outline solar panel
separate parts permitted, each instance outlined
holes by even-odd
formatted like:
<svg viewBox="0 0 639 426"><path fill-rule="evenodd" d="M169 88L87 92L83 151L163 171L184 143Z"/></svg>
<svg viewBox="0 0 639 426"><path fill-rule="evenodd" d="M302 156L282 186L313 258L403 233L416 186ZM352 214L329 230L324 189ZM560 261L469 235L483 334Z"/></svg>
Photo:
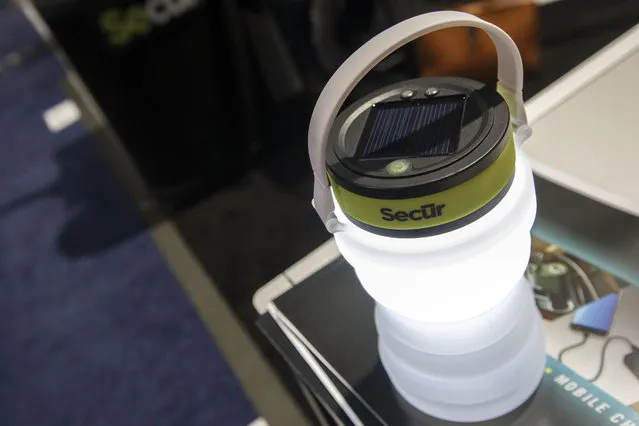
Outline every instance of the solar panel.
<svg viewBox="0 0 639 426"><path fill-rule="evenodd" d="M355 155L362 159L370 159L408 157L427 157L448 155L456 152L464 112L465 96L447 96L434 99L424 99L412 101L396 101L377 104L371 109Z"/></svg>

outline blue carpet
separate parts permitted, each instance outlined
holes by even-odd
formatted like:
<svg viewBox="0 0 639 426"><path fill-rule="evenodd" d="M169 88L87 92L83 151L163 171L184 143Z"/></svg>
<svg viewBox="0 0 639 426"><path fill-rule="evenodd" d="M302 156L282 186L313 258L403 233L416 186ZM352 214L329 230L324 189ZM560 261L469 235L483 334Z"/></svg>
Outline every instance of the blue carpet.
<svg viewBox="0 0 639 426"><path fill-rule="evenodd" d="M5 426L165 426L245 426L257 416L214 343L159 254L131 202L99 154L85 128L78 123L54 135L47 130L41 112L65 99L59 85L64 72L50 52L0 72L0 425ZM39 38L22 15L14 11L0 11L0 58L26 44L39 42Z"/></svg>

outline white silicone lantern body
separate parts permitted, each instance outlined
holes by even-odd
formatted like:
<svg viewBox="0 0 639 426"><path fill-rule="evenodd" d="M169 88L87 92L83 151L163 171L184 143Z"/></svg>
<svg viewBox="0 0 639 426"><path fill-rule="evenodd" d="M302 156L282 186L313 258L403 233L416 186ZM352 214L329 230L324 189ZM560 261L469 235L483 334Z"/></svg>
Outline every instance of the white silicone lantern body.
<svg viewBox="0 0 639 426"><path fill-rule="evenodd" d="M352 55L335 74L320 97L313 115L309 132L309 150L316 178L314 205L329 230L334 231L337 245L342 255L353 267L362 285L376 302L375 319L379 337L380 359L398 393L411 404L428 415L451 421L470 422L489 420L509 413L526 401L538 387L544 371L545 352L541 318L536 308L531 286L523 277L530 255L530 231L535 217L536 202L532 171L520 148L529 133L521 96L522 72L519 54L511 39L499 29L473 16L458 12L439 12L420 16L396 25L373 39ZM463 227L441 235L418 238L394 238L375 234L360 228L349 221L332 197L326 178L323 151L326 147L328 131L342 103L352 88L370 68L395 48L431 30L460 25L470 25L487 30L498 50L500 90L509 104L517 149L515 176L507 193L492 210L477 220Z"/></svg>
<svg viewBox="0 0 639 426"><path fill-rule="evenodd" d="M475 222L454 231L437 236L414 239L392 238L376 235L355 226L347 226L343 232L335 233L336 243L344 258L353 266L362 285L376 301L375 319L379 337L380 359L398 393L415 407L429 415L451 421L472 422L493 419L511 412L527 400L537 388L543 374L545 359L543 328L530 285L523 276L530 254L530 231L535 215L536 203L531 169L523 157L518 156L514 180L508 192L495 208ZM336 213L339 220L344 222L348 220L338 207Z"/></svg>

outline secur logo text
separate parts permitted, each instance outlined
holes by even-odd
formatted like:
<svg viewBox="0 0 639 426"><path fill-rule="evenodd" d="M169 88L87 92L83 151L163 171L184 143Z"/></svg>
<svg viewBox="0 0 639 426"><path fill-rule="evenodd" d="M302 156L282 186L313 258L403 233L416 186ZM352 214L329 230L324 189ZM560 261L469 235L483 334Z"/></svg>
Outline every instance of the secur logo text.
<svg viewBox="0 0 639 426"><path fill-rule="evenodd" d="M99 25L101 30L106 36L109 44L115 46L125 46L136 38L150 34L156 27L163 26L200 5L203 0L147 0L143 3L138 3L122 8L110 8L102 12L99 16Z"/></svg>
<svg viewBox="0 0 639 426"><path fill-rule="evenodd" d="M407 220L416 221L431 219L442 216L442 212L446 205L444 204L433 204L435 203L423 205L417 209L406 211L399 210L395 211L390 208L382 208L380 211L383 220L388 221L409 221Z"/></svg>

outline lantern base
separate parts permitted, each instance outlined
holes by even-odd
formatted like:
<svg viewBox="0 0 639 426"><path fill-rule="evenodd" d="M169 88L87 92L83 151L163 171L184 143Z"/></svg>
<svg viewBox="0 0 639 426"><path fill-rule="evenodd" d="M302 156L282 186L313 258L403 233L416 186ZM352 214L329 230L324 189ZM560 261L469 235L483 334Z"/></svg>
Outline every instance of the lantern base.
<svg viewBox="0 0 639 426"><path fill-rule="evenodd" d="M375 315L379 339L379 353L381 361L392 383L400 395L413 406L428 415L449 421L464 422L478 422L500 417L515 410L527 400L538 387L543 375L545 362L545 351L542 321L535 304L530 284L523 278L499 306L482 315L462 321L432 323L408 319L377 305Z"/></svg>

